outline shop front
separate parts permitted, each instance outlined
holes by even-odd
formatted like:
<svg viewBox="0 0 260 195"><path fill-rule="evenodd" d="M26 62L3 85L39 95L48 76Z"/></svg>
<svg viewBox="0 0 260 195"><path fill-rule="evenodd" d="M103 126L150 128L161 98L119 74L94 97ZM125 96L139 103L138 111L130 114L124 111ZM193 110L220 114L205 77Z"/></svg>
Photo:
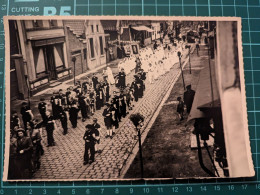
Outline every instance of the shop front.
<svg viewBox="0 0 260 195"><path fill-rule="evenodd" d="M30 81L30 87L32 92L37 90L42 87L59 80L67 78L70 74L70 69L66 67L64 52L65 47L64 42L64 37L59 37L57 38L46 39L38 40L32 40L33 62L34 62L35 74L36 79L32 81Z"/></svg>

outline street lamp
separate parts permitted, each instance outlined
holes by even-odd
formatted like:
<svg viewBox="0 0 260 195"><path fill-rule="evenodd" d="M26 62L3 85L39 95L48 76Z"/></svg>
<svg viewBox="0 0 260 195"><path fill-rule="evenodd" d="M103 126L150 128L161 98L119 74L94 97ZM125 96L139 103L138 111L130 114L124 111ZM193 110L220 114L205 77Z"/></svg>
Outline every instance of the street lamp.
<svg viewBox="0 0 260 195"><path fill-rule="evenodd" d="M142 152L141 139L141 135L140 130L142 126L143 120L144 122L144 118L141 114L137 113L136 114L132 114L130 117L130 119L134 125L136 129L137 133L138 131L139 146L140 162L141 174L141 178L143 178L143 165Z"/></svg>
<svg viewBox="0 0 260 195"><path fill-rule="evenodd" d="M189 63L190 73L191 75L191 68L190 55L190 51L191 45L185 45L185 49L189 49Z"/></svg>
<svg viewBox="0 0 260 195"><path fill-rule="evenodd" d="M178 50L177 54L179 58L180 67L182 76L183 83L184 91L185 89L185 85L183 72L181 62L181 52L179 51Z"/></svg>
<svg viewBox="0 0 260 195"><path fill-rule="evenodd" d="M76 73L75 67L76 57L74 56L73 55L72 59L71 59L74 64L74 69L73 73L74 81L74 87L76 85L75 76L75 71Z"/></svg>

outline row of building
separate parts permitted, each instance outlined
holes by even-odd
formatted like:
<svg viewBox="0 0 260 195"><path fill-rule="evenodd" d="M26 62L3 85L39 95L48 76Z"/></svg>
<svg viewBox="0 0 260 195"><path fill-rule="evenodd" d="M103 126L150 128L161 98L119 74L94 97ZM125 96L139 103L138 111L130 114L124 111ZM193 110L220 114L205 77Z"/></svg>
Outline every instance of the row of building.
<svg viewBox="0 0 260 195"><path fill-rule="evenodd" d="M78 75L95 68L103 65L117 58L117 48L121 46L130 45L144 46L150 44L153 40L160 39L162 31L168 29L168 24L162 21L110 20L9 20L10 48L10 63L11 85L11 99L24 99L47 87L53 86L62 81L73 77L74 73ZM77 59L73 62L72 58Z"/></svg>

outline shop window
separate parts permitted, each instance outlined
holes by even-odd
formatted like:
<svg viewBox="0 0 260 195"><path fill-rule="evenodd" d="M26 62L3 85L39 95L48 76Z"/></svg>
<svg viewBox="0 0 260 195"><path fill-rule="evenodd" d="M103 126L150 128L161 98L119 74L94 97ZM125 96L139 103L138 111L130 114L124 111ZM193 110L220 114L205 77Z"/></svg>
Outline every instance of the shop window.
<svg viewBox="0 0 260 195"><path fill-rule="evenodd" d="M54 55L55 63L56 67L60 67L64 66L64 62L63 49L63 45L61 44L57 44L59 45L55 45L54 48Z"/></svg>
<svg viewBox="0 0 260 195"><path fill-rule="evenodd" d="M91 58L94 58L95 57L94 52L94 47L93 38L90 38L89 40L91 52Z"/></svg>
<svg viewBox="0 0 260 195"><path fill-rule="evenodd" d="M101 35L99 38L100 46L100 54L103 55L104 53L103 43L103 39Z"/></svg>
<svg viewBox="0 0 260 195"><path fill-rule="evenodd" d="M33 51L34 61L36 73L38 75L42 73L45 73L47 70L46 69L44 57L44 52L42 47L38 48L34 48Z"/></svg>

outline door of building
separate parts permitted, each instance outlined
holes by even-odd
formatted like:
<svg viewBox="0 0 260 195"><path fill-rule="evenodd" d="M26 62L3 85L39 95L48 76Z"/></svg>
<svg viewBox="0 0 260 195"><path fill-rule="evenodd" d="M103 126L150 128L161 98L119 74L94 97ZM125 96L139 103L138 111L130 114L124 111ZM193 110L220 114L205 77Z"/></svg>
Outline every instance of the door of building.
<svg viewBox="0 0 260 195"><path fill-rule="evenodd" d="M46 47L45 45L45 50L47 65L49 75L49 79L52 80L56 80L57 78L56 68L55 63L54 54L54 50L53 45L47 45Z"/></svg>

